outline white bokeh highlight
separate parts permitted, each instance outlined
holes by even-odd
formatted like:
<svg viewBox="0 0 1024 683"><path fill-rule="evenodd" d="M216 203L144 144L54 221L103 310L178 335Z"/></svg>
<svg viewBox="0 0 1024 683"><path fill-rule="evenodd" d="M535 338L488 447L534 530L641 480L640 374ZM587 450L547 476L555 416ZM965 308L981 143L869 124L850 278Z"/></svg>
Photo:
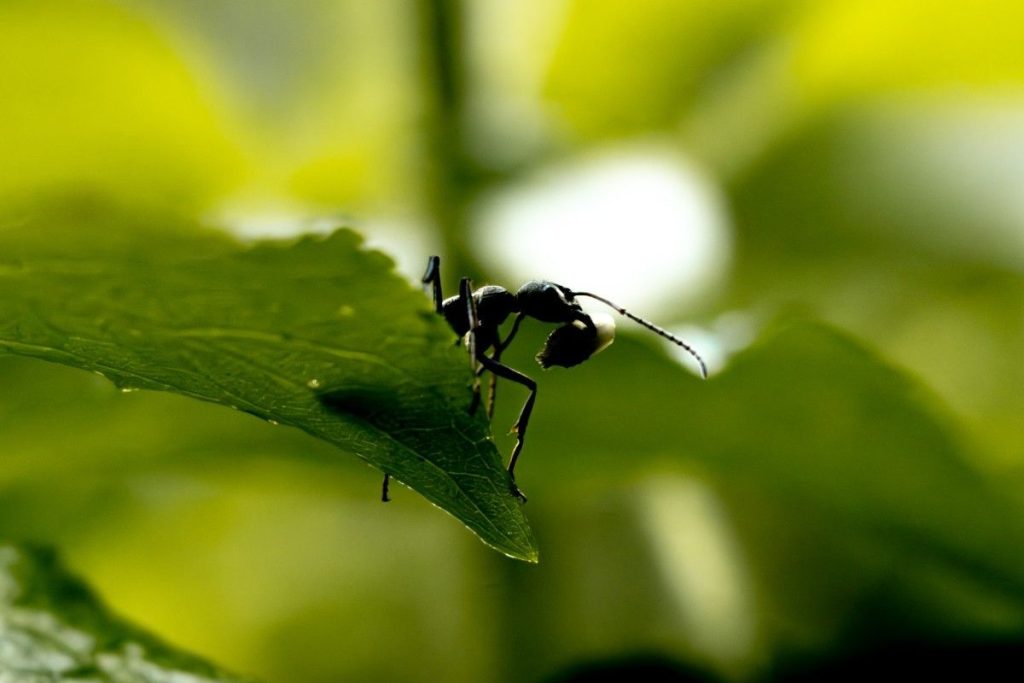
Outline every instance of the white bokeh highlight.
<svg viewBox="0 0 1024 683"><path fill-rule="evenodd" d="M274 239L290 239L306 234L327 235L343 227L351 228L364 237L363 248L382 251L396 262L396 271L417 287L421 286L420 279L429 256L438 253L441 246L433 231L427 229L425 222L412 215L390 215L376 214L356 216L340 212L325 213L322 209L287 200L243 198L223 205L206 219L208 223L223 227L239 238L247 240Z"/></svg>
<svg viewBox="0 0 1024 683"><path fill-rule="evenodd" d="M729 230L722 195L712 181L685 158L662 145L642 143L601 151L540 172L520 185L482 200L475 217L482 253L492 270L508 279L502 284L512 287L532 279L547 279L575 289L596 292L644 317L677 316L707 296L724 277L730 254Z"/></svg>

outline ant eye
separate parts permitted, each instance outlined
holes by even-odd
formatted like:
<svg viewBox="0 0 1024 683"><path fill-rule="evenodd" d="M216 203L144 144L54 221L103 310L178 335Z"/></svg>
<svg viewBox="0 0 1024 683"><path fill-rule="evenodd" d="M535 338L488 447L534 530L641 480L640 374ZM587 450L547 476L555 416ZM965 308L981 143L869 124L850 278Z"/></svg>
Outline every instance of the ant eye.
<svg viewBox="0 0 1024 683"><path fill-rule="evenodd" d="M604 314L597 314L592 317L596 330L591 330L579 321L574 321L555 329L548 337L544 346L535 358L546 369L555 365L568 368L582 363L611 344L614 339L615 329L614 319Z"/></svg>

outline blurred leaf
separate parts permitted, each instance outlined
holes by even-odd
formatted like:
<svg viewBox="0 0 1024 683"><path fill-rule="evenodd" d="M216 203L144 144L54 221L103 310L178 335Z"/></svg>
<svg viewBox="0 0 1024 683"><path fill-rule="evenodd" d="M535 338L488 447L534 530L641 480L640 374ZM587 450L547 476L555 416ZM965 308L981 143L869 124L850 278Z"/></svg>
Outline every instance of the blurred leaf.
<svg viewBox="0 0 1024 683"><path fill-rule="evenodd" d="M238 143L239 129L229 130L226 103L194 67L203 63L195 54L189 64L173 50L164 32L122 4L100 0L16 0L0 3L0 121L4 143L0 155L0 195L21 196L41 187L86 187L139 201L143 198L162 205L198 207L239 180L244 163Z"/></svg>
<svg viewBox="0 0 1024 683"><path fill-rule="evenodd" d="M682 3L671 0L645 0L628 4L607 0L579 0L569 3L568 15L544 85L546 94L572 129L587 136L620 135L669 128L677 122L683 107L735 57L770 27L772 15L785 9L790 3L772 3L761 0L742 0L725 3L704 0Z"/></svg>
<svg viewBox="0 0 1024 683"><path fill-rule="evenodd" d="M0 677L12 683L29 683L37 681L133 681L156 683L187 680L196 683L243 680L191 655L173 649L150 635L110 614L85 585L67 573L50 551L4 543L0 547Z"/></svg>
<svg viewBox="0 0 1024 683"><path fill-rule="evenodd" d="M808 124L842 109L887 97L903 100L909 95L946 93L963 100L984 92L1014 97L1024 73L1024 50L1015 30L1024 18L1024 8L1014 0L994 0L982 4L953 0L789 0L782 2L739 0L727 3L650 0L624 5L608 0L577 0L568 3L567 18L545 77L544 95L574 137L586 139L629 136L678 130L688 151L724 176L743 172L746 166Z"/></svg>
<svg viewBox="0 0 1024 683"><path fill-rule="evenodd" d="M1020 634L1024 629L1024 566L1017 549L1024 540L1021 509L1006 481L989 479L973 468L951 417L925 388L857 342L826 325L798 323L772 331L706 384L660 354L624 338L580 368L550 371L543 379L531 426L531 445L520 464L517 481L537 499L567 499L592 492L605 505L613 492L650 476L695 475L712 482L726 504L726 521L739 532L741 573L750 572L761 610L755 617L762 635L776 648L841 645L843 636L881 637L877 623L859 611L870 606L896 631L918 636L922 633ZM650 612L619 610L601 622L598 608L586 608L586 586L568 590L553 606L549 570L565 560L552 556L535 579L520 571L515 610L527 615L588 609L580 619L610 642L634 632ZM571 564L609 572L612 564L599 558L609 544L590 544L595 553L571 558ZM548 623L531 623L537 639L567 643L555 617ZM505 353L508 363L524 369L532 330L523 330L524 349ZM651 579L639 565L615 581L631 586ZM660 566L666 578L695 571L694 567ZM538 526L549 536L548 521L534 513ZM588 530L576 527L565 534L582 537ZM650 588L657 597L669 589L664 585ZM683 594L677 609L688 608Z"/></svg>
<svg viewBox="0 0 1024 683"><path fill-rule="evenodd" d="M231 132L254 161L244 191L231 199L245 213L287 208L299 211L313 204L321 211L360 215L416 211L415 198L423 181L423 165L414 160L423 139L419 73L415 66L415 14L391 3L260 0L241 4L230 0L209 0L197 3L174 0L137 0L130 5L172 37L175 47L207 90L229 100Z"/></svg>
<svg viewBox="0 0 1024 683"><path fill-rule="evenodd" d="M819 121L774 150L730 187L738 235L735 274L725 306L764 313L803 305L824 319L872 340L887 355L924 378L964 420L988 465L1001 470L1024 465L1024 431L1018 427L1024 404L1024 367L1017 351L1024 346L1024 280L1018 267L1021 257L1015 190L1005 183L1021 158L1005 113L980 105L972 109L946 107L926 113L919 102L910 106L874 106ZM998 125L1007 133L999 143L991 140L991 128Z"/></svg>
<svg viewBox="0 0 1024 683"><path fill-rule="evenodd" d="M487 624L494 624L492 599L479 596L481 562L506 562L423 498L397 486L390 505L378 502L379 471L300 430L278 427L240 412L166 392L120 392L102 377L61 365L0 353L0 538L26 539L56 546L117 612L180 647L203 653L225 667L269 681L418 680L487 680L493 658ZM427 632L435 646L408 658L380 654L390 643L414 642ZM346 633L344 657L338 657L337 633ZM453 662L451 651L471 647Z"/></svg>
<svg viewBox="0 0 1024 683"><path fill-rule="evenodd" d="M562 467L602 469L614 452L634 452L628 466L640 455L674 454L700 463L706 471L818 507L826 517L884 535L900 545L962 563L985 579L999 577L1003 585L1024 597L1024 564L1006 544L1007 537L1024 537L1024 525L1013 522L1015 508L1005 494L971 467L950 419L925 389L848 337L822 324L791 324L768 336L735 359L725 372L704 384L680 367L651 354L615 354L615 347L593 361L602 386L615 386L615 395L584 389L579 378L571 382L580 395L571 405L573 415L602 415L601 423L589 425L599 433L576 448L588 452L588 458L561 463ZM565 448L564 439L580 439L580 434L552 428L575 422L557 395L537 405L544 411L533 425L533 440L552 439L556 448Z"/></svg>
<svg viewBox="0 0 1024 683"><path fill-rule="evenodd" d="M1024 74L1024 47L1015 28L1024 20L1024 7L1014 0L989 0L983 4L954 0L923 2L916 0L835 0L807 4L808 9L794 24L793 76L802 97L813 103L842 100L898 89L916 89L949 86L960 88L966 85L999 87L1018 82Z"/></svg>
<svg viewBox="0 0 1024 683"><path fill-rule="evenodd" d="M1001 629L1019 633L1024 612L1024 563L1014 548L1024 540L1024 524L1010 488L974 470L951 415L918 383L848 337L824 327L798 326L783 330L739 358L696 410L695 438L684 440L722 480L726 498L748 502L742 513L745 539L770 580L769 600L780 601L830 621L843 610L821 609L836 598L848 610L846 629L867 628L858 637L880 637L870 630L881 623L915 632ZM888 619L858 623L866 597L884 592L878 608ZM823 603L816 606L805 598L816 583ZM817 572L807 565L814 557L823 562ZM906 599L906 610L896 605Z"/></svg>
<svg viewBox="0 0 1024 683"><path fill-rule="evenodd" d="M288 243L263 242L246 249L222 234L183 229L126 218L97 218L82 209L61 217L0 228L0 349L94 371L126 390L143 389L170 391L234 407L271 422L294 426L354 453L413 488L462 521L488 544L513 557L536 561L536 550L528 527L482 417L467 415L469 372L464 353L451 345L451 333L422 296L392 274L387 257L358 249L360 238L350 231ZM71 221L77 229L61 234L48 221Z"/></svg>

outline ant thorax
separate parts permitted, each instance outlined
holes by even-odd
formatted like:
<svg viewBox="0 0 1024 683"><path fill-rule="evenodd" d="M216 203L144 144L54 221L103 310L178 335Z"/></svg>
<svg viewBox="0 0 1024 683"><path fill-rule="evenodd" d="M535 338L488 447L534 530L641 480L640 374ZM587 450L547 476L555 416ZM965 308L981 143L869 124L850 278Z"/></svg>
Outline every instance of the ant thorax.
<svg viewBox="0 0 1024 683"><path fill-rule="evenodd" d="M525 283L517 292L516 297L520 310L527 315L539 321L549 323L567 323L585 318L581 308L568 288L548 281L533 281Z"/></svg>
<svg viewBox="0 0 1024 683"><path fill-rule="evenodd" d="M503 287L492 285L488 285L479 288L473 294L479 326L485 328L495 328L499 326L514 312L518 310L517 297Z"/></svg>

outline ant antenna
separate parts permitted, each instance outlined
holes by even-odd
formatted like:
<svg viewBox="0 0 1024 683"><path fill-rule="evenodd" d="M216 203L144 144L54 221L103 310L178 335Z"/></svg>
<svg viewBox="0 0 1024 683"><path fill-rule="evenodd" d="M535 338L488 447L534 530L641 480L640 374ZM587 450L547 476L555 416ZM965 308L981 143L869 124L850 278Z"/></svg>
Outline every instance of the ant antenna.
<svg viewBox="0 0 1024 683"><path fill-rule="evenodd" d="M674 335L650 322L631 313L624 308L615 304L607 299L598 295L587 292L570 292L574 296L579 296L593 298L614 309L619 313L668 340L681 347L693 357L699 364L702 377L706 380L708 375L706 364L699 354L688 344Z"/></svg>

